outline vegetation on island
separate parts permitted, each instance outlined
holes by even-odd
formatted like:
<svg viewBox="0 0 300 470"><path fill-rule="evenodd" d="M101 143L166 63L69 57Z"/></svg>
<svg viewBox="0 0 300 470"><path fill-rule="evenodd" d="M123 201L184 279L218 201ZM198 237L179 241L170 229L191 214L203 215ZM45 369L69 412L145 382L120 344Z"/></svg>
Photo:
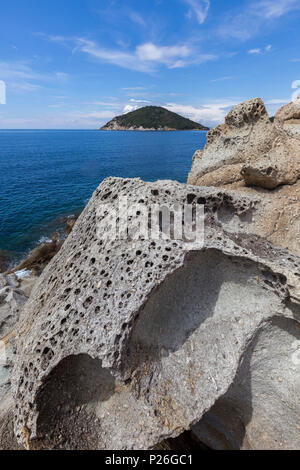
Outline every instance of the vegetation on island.
<svg viewBox="0 0 300 470"><path fill-rule="evenodd" d="M116 117L101 128L101 130L144 129L149 129L180 130L208 130L208 128L200 124L183 117L162 107L152 106L147 106L117 117Z"/></svg>

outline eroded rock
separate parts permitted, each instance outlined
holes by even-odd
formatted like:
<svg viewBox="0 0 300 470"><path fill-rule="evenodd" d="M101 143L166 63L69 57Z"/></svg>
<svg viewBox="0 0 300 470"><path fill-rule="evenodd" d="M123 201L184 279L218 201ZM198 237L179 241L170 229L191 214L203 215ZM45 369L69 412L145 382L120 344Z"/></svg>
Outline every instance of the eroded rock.
<svg viewBox="0 0 300 470"><path fill-rule="evenodd" d="M247 227L256 210L257 199L218 189L188 186L173 182L144 183L140 180L126 180L109 178L100 185L59 252L43 272L22 314L18 338L18 357L13 376L13 394L17 407L15 415L15 430L18 442L29 448L100 449L148 449L189 429L227 393L240 372L241 363L248 362L249 350L260 335L268 334L268 325L279 320L287 331L292 322L298 325L300 296L299 277L300 259L284 250L276 249L262 239L247 234ZM110 239L114 210L118 210L118 197L126 196L131 203L166 206L187 203L194 206L206 204L204 243L197 244L178 239L134 239L140 219L140 209L134 211L129 222L129 239ZM278 403L277 412L282 415L281 428L296 424L284 421L284 406L291 406L299 413L299 402L291 404L290 389L299 387L299 375L289 373L283 379L281 392L285 402ZM254 387L248 394L252 400L260 399ZM263 375L264 369L258 360L253 367ZM290 444L299 446L298 439L293 433ZM192 228L192 221L186 220L185 228ZM288 359L283 357L284 366L289 367ZM162 222L159 232L164 233L165 227ZM276 397L276 391L269 389L272 396Z"/></svg>
<svg viewBox="0 0 300 470"><path fill-rule="evenodd" d="M209 132L205 150L195 153L192 169L189 178L189 183L212 186L235 191L241 195L248 195L261 201L256 206L256 211L249 224L248 231L264 237L277 246L287 248L300 256L299 232L300 228L300 155L299 138L294 134L287 132L284 124L292 117L297 118L298 109L294 102L278 110L274 124L269 121L261 100L252 100L236 107L229 114L224 124ZM243 109L247 110L243 120ZM255 105L259 111L255 113Z"/></svg>
<svg viewBox="0 0 300 470"><path fill-rule="evenodd" d="M284 130L287 134L291 136L300 139L300 96L295 101L288 104L279 109L275 116L274 122L277 127Z"/></svg>
<svg viewBox="0 0 300 470"><path fill-rule="evenodd" d="M269 118L262 100L257 98L238 105L229 112L225 119L225 123L208 132L206 148L200 153L196 152L188 181L191 184L202 185L225 186L245 180L247 185L256 186L268 189L272 189L284 184L294 184L300 176L300 140L294 136L294 132L287 132L289 122L293 121L295 127L295 118L299 115L299 105L292 103L282 108L276 115L274 124L270 122Z"/></svg>
<svg viewBox="0 0 300 470"><path fill-rule="evenodd" d="M19 287L20 284L16 276L12 274L8 275L0 274L0 339L9 334L14 328L19 319L20 313L21 310L28 298L25 294Z"/></svg>

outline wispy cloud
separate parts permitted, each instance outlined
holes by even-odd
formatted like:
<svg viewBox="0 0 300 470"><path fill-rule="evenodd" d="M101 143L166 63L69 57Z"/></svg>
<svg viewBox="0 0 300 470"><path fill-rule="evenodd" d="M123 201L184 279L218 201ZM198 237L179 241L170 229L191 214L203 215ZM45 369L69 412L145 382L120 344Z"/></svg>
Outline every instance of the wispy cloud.
<svg viewBox="0 0 300 470"><path fill-rule="evenodd" d="M290 98L286 98L284 99L274 99L266 100L265 103L266 105L281 104L285 104L290 102Z"/></svg>
<svg viewBox="0 0 300 470"><path fill-rule="evenodd" d="M123 87L122 90L129 91L139 91L147 89L145 87L137 86L135 87Z"/></svg>
<svg viewBox="0 0 300 470"><path fill-rule="evenodd" d="M146 23L142 16L138 13L133 11L129 13L129 18L135 23L143 27L147 26L146 25Z"/></svg>
<svg viewBox="0 0 300 470"><path fill-rule="evenodd" d="M248 54L261 54L270 52L272 48L272 45L268 45L266 46L262 49L263 48L255 48L248 50Z"/></svg>
<svg viewBox="0 0 300 470"><path fill-rule="evenodd" d="M261 54L261 52L262 52L260 48L253 48L255 49L251 49L247 52L250 54Z"/></svg>
<svg viewBox="0 0 300 470"><path fill-rule="evenodd" d="M159 46L151 42L138 45L134 51L128 51L113 49L109 49L99 46L96 42L82 38L76 38L77 50L87 54L88 56L103 62L110 63L128 69L148 73L152 73L156 71L159 66L164 66L170 69L181 68L194 64L200 64L218 58L214 55L210 54L202 54L195 51L187 45Z"/></svg>
<svg viewBox="0 0 300 470"><path fill-rule="evenodd" d="M190 105L179 104L175 103L168 103L164 106L169 110L178 113L195 121L203 123L212 126L214 126L224 121L226 115L233 106L237 105L241 101L237 100L235 101L228 100L224 100L224 101L208 103L198 107Z"/></svg>
<svg viewBox="0 0 300 470"><path fill-rule="evenodd" d="M263 27L271 22L276 20L293 11L300 10L300 0L250 0L247 4L230 10L223 18L218 30L219 34L224 37L240 39L244 41L256 35L261 29Z"/></svg>
<svg viewBox="0 0 300 470"><path fill-rule="evenodd" d="M203 24L207 18L210 6L210 0L184 0L185 2L189 7L188 17L191 18L195 16L199 24Z"/></svg>
<svg viewBox="0 0 300 470"><path fill-rule="evenodd" d="M300 4L299 0L262 0L254 2L251 6L251 10L254 15L262 17L268 19L279 18L284 15L292 11L300 8Z"/></svg>
<svg viewBox="0 0 300 470"><path fill-rule="evenodd" d="M65 82L69 76L63 72L57 72L41 73L36 71L27 63L23 61L15 62L1 62L0 63L0 78L5 81L10 88L17 92L32 92L42 88L43 84L50 81Z"/></svg>
<svg viewBox="0 0 300 470"><path fill-rule="evenodd" d="M211 80L212 83L217 82L221 82L230 80L234 78L233 76L225 76L221 77L214 79Z"/></svg>
<svg viewBox="0 0 300 470"><path fill-rule="evenodd" d="M127 114L128 113L136 110L140 108L151 104L151 101L142 99L136 99L132 98L128 101L131 103L125 105L123 109L123 114Z"/></svg>

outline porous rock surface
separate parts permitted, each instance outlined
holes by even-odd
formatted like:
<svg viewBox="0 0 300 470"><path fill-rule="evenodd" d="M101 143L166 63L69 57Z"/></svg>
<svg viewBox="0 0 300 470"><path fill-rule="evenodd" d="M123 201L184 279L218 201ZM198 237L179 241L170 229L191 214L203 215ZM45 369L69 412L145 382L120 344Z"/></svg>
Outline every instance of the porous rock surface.
<svg viewBox="0 0 300 470"><path fill-rule="evenodd" d="M175 437L197 424L202 416L227 397L237 403L243 398L239 413L242 428L239 446L245 448L249 433L259 435L263 423L265 435L262 447L275 447L273 435L281 448L299 448L299 435L289 429L297 429L299 412L299 373L292 373L290 352L294 342L299 340L300 298L299 275L300 259L285 250L277 249L261 238L246 233L258 201L253 197L213 188L203 188L164 181L155 183L109 178L100 185L59 252L43 272L22 312L17 340L18 356L13 374L13 394L15 402L15 431L19 444L31 449L50 448L79 449L149 449L165 439ZM185 240L155 239L134 239L141 211L136 210L129 219L129 239L110 239L113 209L117 209L119 196L126 196L131 203L166 206L187 203L194 205L206 204L204 243L194 244ZM259 416L251 415L251 405L267 396L268 406L261 406ZM272 369L274 380L262 381L268 366ZM261 442L253 437L251 443L259 448ZM236 390L234 385L240 381L244 388ZM159 230L164 233L165 227L162 223ZM283 340L278 346L277 341L281 336Z"/></svg>
<svg viewBox="0 0 300 470"><path fill-rule="evenodd" d="M229 112L225 119L225 123L208 132L207 139L207 144L204 150L195 154L188 182L192 184L221 186L238 182L244 179L247 184L268 189L272 189L283 184L294 184L300 176L300 140L292 132L286 132L286 123L292 121L286 117L300 116L300 103L292 103L284 107L276 114L275 123L271 123L263 102L259 97L249 101L239 104Z"/></svg>
<svg viewBox="0 0 300 470"><path fill-rule="evenodd" d="M296 100L286 105L279 109L275 116L274 122L275 126L279 128L284 130L287 134L291 136L300 139L300 96Z"/></svg>
<svg viewBox="0 0 300 470"><path fill-rule="evenodd" d="M203 151L197 151L194 156L193 163L188 182L192 184L213 186L238 192L260 200L255 215L252 219L250 231L267 239L275 245L288 249L300 256L299 232L300 228L300 138L296 131L290 132L293 121L293 129L299 127L299 116L300 102L291 103L281 108L276 114L274 123L270 122L262 100L254 99L239 105L228 114L223 125L219 126L208 133L207 144Z"/></svg>

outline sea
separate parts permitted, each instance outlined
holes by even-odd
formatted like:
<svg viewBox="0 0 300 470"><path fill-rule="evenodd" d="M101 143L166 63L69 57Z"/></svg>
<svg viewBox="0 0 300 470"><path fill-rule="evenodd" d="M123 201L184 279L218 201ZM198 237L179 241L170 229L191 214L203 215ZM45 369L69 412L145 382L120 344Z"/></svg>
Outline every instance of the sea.
<svg viewBox="0 0 300 470"><path fill-rule="evenodd" d="M205 146L207 133L203 131L142 132L131 131L108 132L93 130L0 130L0 248L10 255L14 263L24 259L30 250L42 242L48 240L57 231L61 230L67 217L77 214L84 208L97 186L107 177L111 176L129 178L139 177L146 181L155 181L161 179L168 179L186 183L192 163L192 158L195 151Z"/></svg>

